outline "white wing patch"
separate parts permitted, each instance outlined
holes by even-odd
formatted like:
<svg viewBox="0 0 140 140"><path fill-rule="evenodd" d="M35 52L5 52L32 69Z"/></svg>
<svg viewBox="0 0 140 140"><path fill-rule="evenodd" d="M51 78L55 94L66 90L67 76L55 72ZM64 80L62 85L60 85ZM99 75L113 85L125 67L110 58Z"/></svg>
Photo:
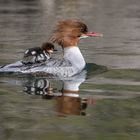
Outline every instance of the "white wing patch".
<svg viewBox="0 0 140 140"><path fill-rule="evenodd" d="M34 55L36 54L36 51L32 51L31 54Z"/></svg>

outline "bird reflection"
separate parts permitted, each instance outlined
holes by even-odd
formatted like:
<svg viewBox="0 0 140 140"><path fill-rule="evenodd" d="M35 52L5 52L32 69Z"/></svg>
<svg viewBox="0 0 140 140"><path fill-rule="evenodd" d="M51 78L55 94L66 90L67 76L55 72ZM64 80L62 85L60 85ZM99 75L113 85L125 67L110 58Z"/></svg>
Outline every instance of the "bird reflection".
<svg viewBox="0 0 140 140"><path fill-rule="evenodd" d="M60 90L53 87L51 83L48 79L42 78L34 79L30 80L26 83L25 84L24 88L24 92L34 95L38 95L42 96L42 99L51 100L49 99L55 100L56 104L56 112L57 112L59 116L72 115L86 115L86 110L88 102L88 99L84 98L81 98L79 95L79 87L85 80L85 76L80 76L80 78L78 78L76 77L70 80L63 80L62 83L62 87Z"/></svg>
<svg viewBox="0 0 140 140"><path fill-rule="evenodd" d="M27 81L29 82L25 83L24 92L29 93L27 94L40 95L48 95L48 96L52 94L53 92L53 88L51 87L51 83L46 79L34 79L36 80Z"/></svg>

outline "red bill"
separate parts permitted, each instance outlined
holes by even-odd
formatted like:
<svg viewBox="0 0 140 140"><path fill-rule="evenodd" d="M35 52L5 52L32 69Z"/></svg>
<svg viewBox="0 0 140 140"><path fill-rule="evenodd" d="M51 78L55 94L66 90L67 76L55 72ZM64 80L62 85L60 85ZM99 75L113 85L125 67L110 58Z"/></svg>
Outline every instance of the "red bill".
<svg viewBox="0 0 140 140"><path fill-rule="evenodd" d="M98 32L89 32L85 34L82 34L80 37L80 39L81 39L89 37L103 37L103 34Z"/></svg>
<svg viewBox="0 0 140 140"><path fill-rule="evenodd" d="M98 32L89 32L84 35L86 35L90 37L103 37L103 34Z"/></svg>

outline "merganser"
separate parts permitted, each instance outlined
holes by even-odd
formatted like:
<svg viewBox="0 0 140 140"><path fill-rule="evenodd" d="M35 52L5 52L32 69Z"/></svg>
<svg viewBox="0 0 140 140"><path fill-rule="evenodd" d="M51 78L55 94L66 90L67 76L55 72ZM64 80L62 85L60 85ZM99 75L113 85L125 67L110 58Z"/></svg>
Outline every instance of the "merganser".
<svg viewBox="0 0 140 140"><path fill-rule="evenodd" d="M25 51L24 56L22 62L22 63L26 65L30 65L32 64L44 62L50 59L51 55L54 51L55 49L54 50L54 45L52 43L46 42L47 43L43 43L41 47L39 47L29 48L29 49Z"/></svg>
<svg viewBox="0 0 140 140"><path fill-rule="evenodd" d="M82 38L93 37L99 37L103 35L100 33L92 32L88 32L88 28L87 25L80 21L76 20L66 20L58 22L58 23L52 35L49 40L50 41L53 43L56 43L62 46L64 53L63 59L50 59L47 64L45 64L33 67L23 67L22 64L20 64L20 62L15 63L5 67L7 68L0 71L4 72L12 69L9 67L13 67L12 71L17 72L19 72L27 74L33 73L36 74L42 74L47 75L51 74L55 76L62 77L69 77L73 76L78 73L79 73L84 69L85 65L86 64L82 54L81 53L80 49L78 47L79 40ZM17 69L16 65L21 65L19 66L21 67Z"/></svg>

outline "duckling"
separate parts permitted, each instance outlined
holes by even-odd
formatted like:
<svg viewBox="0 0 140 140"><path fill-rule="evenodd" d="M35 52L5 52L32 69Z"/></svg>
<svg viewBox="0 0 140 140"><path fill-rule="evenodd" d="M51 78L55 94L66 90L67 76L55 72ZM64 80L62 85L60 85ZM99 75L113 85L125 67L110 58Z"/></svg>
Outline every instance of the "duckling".
<svg viewBox="0 0 140 140"><path fill-rule="evenodd" d="M47 43L43 43L41 47L36 47L27 49L24 54L24 56L22 60L22 63L26 65L30 65L32 64L44 62L50 59L53 52L55 51L54 46L52 43L46 42Z"/></svg>

